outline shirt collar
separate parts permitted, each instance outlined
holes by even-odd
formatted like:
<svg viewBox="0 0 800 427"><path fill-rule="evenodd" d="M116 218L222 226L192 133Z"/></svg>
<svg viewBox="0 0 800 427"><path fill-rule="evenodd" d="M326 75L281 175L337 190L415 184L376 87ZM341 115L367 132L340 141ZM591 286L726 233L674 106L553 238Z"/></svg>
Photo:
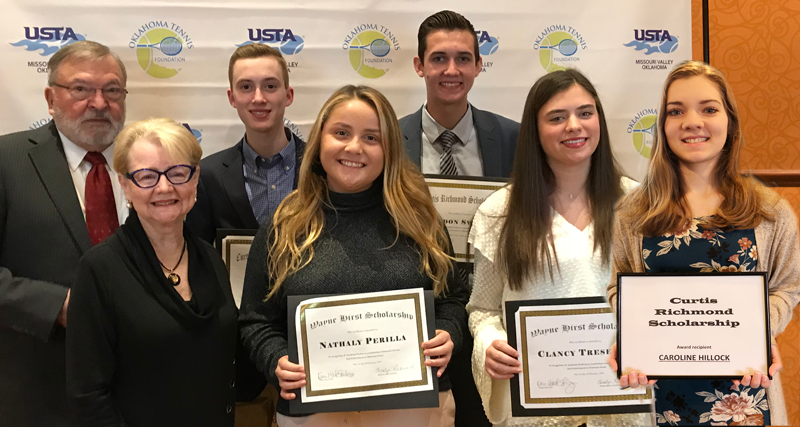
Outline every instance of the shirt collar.
<svg viewBox="0 0 800 427"><path fill-rule="evenodd" d="M67 162L72 172L76 171L84 159L88 151L85 149L77 145L66 137L60 130L57 130L61 139ZM102 154L106 160L108 170L115 172L113 168L113 153L115 144L113 143L102 152Z"/></svg>
<svg viewBox="0 0 800 427"><path fill-rule="evenodd" d="M432 118L432 117L427 110L427 104L423 105L422 124L422 130L432 145L439 137L446 129ZM467 144L470 138L473 127L473 118L470 104L468 104L468 108L465 114L457 124L451 131L457 136L463 145Z"/></svg>
<svg viewBox="0 0 800 427"><path fill-rule="evenodd" d="M281 156L281 164L285 169L294 167L296 162L296 142L293 134L286 126L284 129L289 142L277 155ZM260 156L253 150L247 142L246 134L243 138L243 148L242 152L245 165L252 170L258 169L258 164L257 160ZM268 162L271 159L267 159Z"/></svg>

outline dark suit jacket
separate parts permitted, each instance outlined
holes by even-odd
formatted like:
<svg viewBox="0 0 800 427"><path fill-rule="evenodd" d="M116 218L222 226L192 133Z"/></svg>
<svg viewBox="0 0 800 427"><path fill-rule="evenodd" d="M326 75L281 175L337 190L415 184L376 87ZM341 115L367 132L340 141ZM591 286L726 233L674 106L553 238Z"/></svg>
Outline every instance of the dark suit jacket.
<svg viewBox="0 0 800 427"><path fill-rule="evenodd" d="M197 194L197 201L187 217L186 222L199 237L213 244L216 236L217 228L232 229L258 229L260 225L257 221L251 207L246 190L243 172L243 166L242 147L244 143L244 137L236 145L207 157L201 161L200 176ZM295 178L293 188L297 186L298 174L306 143L295 134L296 148Z"/></svg>
<svg viewBox="0 0 800 427"><path fill-rule="evenodd" d="M0 425L20 427L55 427L76 425L66 399L65 380L65 330L55 321L74 278L79 258L92 246L75 188L55 125L51 123L38 129L0 136L0 397Z"/></svg>
<svg viewBox="0 0 800 427"><path fill-rule="evenodd" d="M473 122L476 130L483 167L483 176L490 177L509 177L513 163L520 123L486 111L480 110L472 106ZM423 106L416 112L406 116L399 120L401 130L404 136L407 153L415 164L420 168L422 153L422 110Z"/></svg>

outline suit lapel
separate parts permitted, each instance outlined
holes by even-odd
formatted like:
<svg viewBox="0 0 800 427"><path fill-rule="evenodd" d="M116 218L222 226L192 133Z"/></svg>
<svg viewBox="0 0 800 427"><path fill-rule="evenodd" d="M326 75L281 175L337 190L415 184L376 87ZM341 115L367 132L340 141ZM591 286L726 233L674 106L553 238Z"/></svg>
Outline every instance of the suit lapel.
<svg viewBox="0 0 800 427"><path fill-rule="evenodd" d="M295 172L294 177L293 186L293 190L297 189L299 178L299 173L301 165L304 155L306 143L296 135L293 135L295 143L295 151L296 161L294 169Z"/></svg>
<svg viewBox="0 0 800 427"><path fill-rule="evenodd" d="M225 168L221 174L224 187L234 211L236 212L245 228L252 229L256 229L260 226L253 213L246 190L243 172L242 146L244 138L238 143L237 150L231 150L229 156L223 163Z"/></svg>
<svg viewBox="0 0 800 427"><path fill-rule="evenodd" d="M502 158L500 138L497 134L498 124L493 116L472 106L473 122L477 135L483 167L483 176L502 176Z"/></svg>
<svg viewBox="0 0 800 427"><path fill-rule="evenodd" d="M421 157L422 153L421 144L422 125L421 121L422 115L422 110L423 106L416 112L410 115L400 128L404 136L407 153L412 161L417 167L421 167Z"/></svg>
<svg viewBox="0 0 800 427"><path fill-rule="evenodd" d="M41 128L39 132L32 135L30 139L36 143L29 151L29 156L39 177L72 237L83 254L92 246L81 207L55 125L52 121L50 124Z"/></svg>

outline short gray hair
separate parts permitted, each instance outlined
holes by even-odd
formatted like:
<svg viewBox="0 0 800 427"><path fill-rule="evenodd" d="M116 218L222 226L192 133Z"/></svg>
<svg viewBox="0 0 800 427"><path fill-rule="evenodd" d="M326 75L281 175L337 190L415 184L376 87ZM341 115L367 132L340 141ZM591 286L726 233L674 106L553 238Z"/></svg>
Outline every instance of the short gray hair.
<svg viewBox="0 0 800 427"><path fill-rule="evenodd" d="M77 60L97 60L109 56L115 60L121 71L123 80L121 84L125 85L127 80L127 75L125 67L120 58L105 45L93 41L85 40L72 43L58 50L51 58L48 63L49 72L48 77L48 86L52 86L56 84L56 78L58 74L58 69L64 61Z"/></svg>

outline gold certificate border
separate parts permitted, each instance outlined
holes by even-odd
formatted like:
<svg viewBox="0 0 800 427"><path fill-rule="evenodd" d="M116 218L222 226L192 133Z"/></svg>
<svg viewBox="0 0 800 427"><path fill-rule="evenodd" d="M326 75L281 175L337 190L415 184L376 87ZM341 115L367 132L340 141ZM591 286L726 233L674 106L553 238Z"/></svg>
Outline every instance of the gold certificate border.
<svg viewBox="0 0 800 427"><path fill-rule="evenodd" d="M414 301L417 326L418 347L420 359L420 380L361 386L355 387L347 387L325 390L312 390L312 380L307 381L306 387L306 396L319 396L401 388L404 387L423 386L428 384L428 378L426 374L425 357L421 346L423 342L420 293L413 294L389 295L371 297L360 297L344 300L322 302L300 305L301 338L303 343L303 355L304 365L309 379L313 378L312 368L309 363L306 318L305 313L307 309L312 310L316 308L333 307L347 305L367 304L377 302L408 300L409 299Z"/></svg>
<svg viewBox="0 0 800 427"><path fill-rule="evenodd" d="M233 245L248 245L252 246L253 239L232 239L228 240L224 240L225 263L228 274L230 278L231 266L231 252L230 247Z"/></svg>
<svg viewBox="0 0 800 427"><path fill-rule="evenodd" d="M579 315L612 313L612 309L608 306L603 308L583 309L549 310L541 311L519 311L524 380L524 400L526 404L544 404L567 403L600 402L638 400L642 398L648 399L652 399L652 389L647 389L645 396L639 395L591 396L568 398L531 398L530 381L530 371L528 354L527 335L527 324L526 319L534 317Z"/></svg>

